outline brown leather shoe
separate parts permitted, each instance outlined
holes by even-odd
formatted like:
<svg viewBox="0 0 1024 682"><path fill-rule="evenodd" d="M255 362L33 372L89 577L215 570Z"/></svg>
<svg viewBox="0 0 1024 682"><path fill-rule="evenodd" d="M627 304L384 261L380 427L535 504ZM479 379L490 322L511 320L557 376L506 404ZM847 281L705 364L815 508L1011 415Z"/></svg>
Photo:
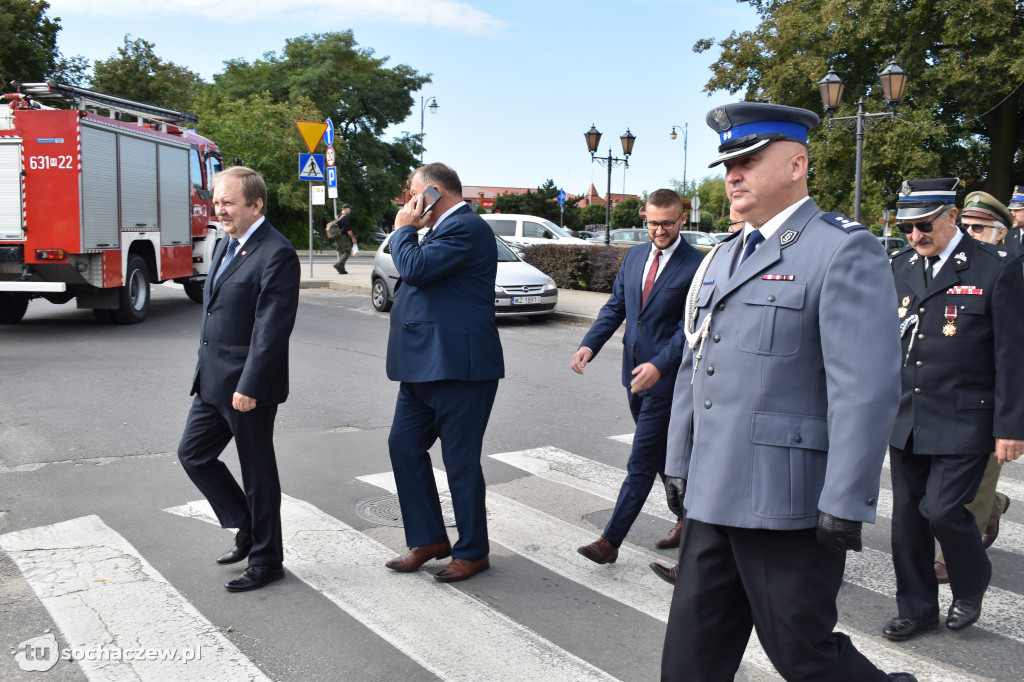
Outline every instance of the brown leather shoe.
<svg viewBox="0 0 1024 682"><path fill-rule="evenodd" d="M946 568L944 564L939 562L934 562L934 568L935 572L938 583L943 584L949 583L949 577Z"/></svg>
<svg viewBox="0 0 1024 682"><path fill-rule="evenodd" d="M995 522L987 526L984 531L982 538L984 549L989 547L996 541L999 532L1001 514L999 519L998 517ZM1002 513L1005 514L1008 509L1010 502L1010 500L1007 496Z"/></svg>
<svg viewBox="0 0 1024 682"><path fill-rule="evenodd" d="M489 568L489 560L487 556L479 560L467 560L458 558L454 558L446 567L433 576L434 578L442 582L455 582L467 579L479 572Z"/></svg>
<svg viewBox="0 0 1024 682"><path fill-rule="evenodd" d="M602 537L590 544L577 548L578 553L592 561L599 564L615 563L618 555L618 548Z"/></svg>
<svg viewBox="0 0 1024 682"><path fill-rule="evenodd" d="M655 542L655 546L660 549L674 548L679 547L681 531L684 523L680 521L662 538Z"/></svg>
<svg viewBox="0 0 1024 682"><path fill-rule="evenodd" d="M386 567L399 572L409 572L414 571L431 559L442 559L451 556L451 545L449 541L421 547L411 547L403 554L385 563Z"/></svg>
<svg viewBox="0 0 1024 682"><path fill-rule="evenodd" d="M675 584L677 575L678 566L676 566L669 568L657 562L649 563L650 568L662 579L671 584Z"/></svg>

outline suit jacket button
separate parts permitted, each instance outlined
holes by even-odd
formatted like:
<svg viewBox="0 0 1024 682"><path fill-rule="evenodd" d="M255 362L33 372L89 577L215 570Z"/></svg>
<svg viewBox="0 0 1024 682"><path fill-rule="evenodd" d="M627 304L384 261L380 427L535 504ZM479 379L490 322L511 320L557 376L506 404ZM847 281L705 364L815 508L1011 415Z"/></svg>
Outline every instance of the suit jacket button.
<svg viewBox="0 0 1024 682"><path fill-rule="evenodd" d="M715 372L714 368L710 366L706 369L706 374L710 376L714 374Z"/></svg>
<svg viewBox="0 0 1024 682"><path fill-rule="evenodd" d="M921 392L922 392L920 388L915 387L912 391L916 394L921 394Z"/></svg>
<svg viewBox="0 0 1024 682"><path fill-rule="evenodd" d="M714 334L713 341L716 343L720 342L721 338L722 337L718 334L716 334L715 336Z"/></svg>
<svg viewBox="0 0 1024 682"><path fill-rule="evenodd" d="M710 400L705 400L704 403L704 407L709 410L712 406L712 401Z"/></svg>
<svg viewBox="0 0 1024 682"><path fill-rule="evenodd" d="M867 503L869 506L873 506L876 502L876 498L874 497L870 497L872 498L868 498Z"/></svg>
<svg viewBox="0 0 1024 682"><path fill-rule="evenodd" d="M802 443L802 438L800 434L797 434L794 439L794 442L797 443L797 444Z"/></svg>
<svg viewBox="0 0 1024 682"><path fill-rule="evenodd" d="M722 311L726 309L726 305L723 301L718 307L718 311Z"/></svg>
<svg viewBox="0 0 1024 682"><path fill-rule="evenodd" d="M922 333L919 333L917 338L920 340L924 339L925 337L926 336Z"/></svg>
<svg viewBox="0 0 1024 682"><path fill-rule="evenodd" d="M926 311L925 307L920 307L919 309L919 313L923 315Z"/></svg>
<svg viewBox="0 0 1024 682"><path fill-rule="evenodd" d="M767 299L770 302L774 302L776 299L777 298L773 295L769 295Z"/></svg>
<svg viewBox="0 0 1024 682"><path fill-rule="evenodd" d="M208 341L207 339L203 339L203 345L208 345Z"/></svg>
<svg viewBox="0 0 1024 682"><path fill-rule="evenodd" d="M638 321L637 324L638 328L639 327L643 326L643 321Z"/></svg>
<svg viewBox="0 0 1024 682"><path fill-rule="evenodd" d="M915 365L918 367L919 367L923 366L923 362L921 361L916 361Z"/></svg>

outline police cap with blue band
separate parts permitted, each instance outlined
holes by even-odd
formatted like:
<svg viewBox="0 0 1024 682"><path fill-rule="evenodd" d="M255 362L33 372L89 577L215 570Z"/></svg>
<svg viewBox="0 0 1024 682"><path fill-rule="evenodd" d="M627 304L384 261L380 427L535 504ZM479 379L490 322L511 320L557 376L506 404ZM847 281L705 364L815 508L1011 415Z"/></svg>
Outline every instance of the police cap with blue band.
<svg viewBox="0 0 1024 682"><path fill-rule="evenodd" d="M809 131L817 125L819 118L814 112L799 108L773 104L750 102L739 102L718 107L710 111L706 117L707 125L717 132L720 138L719 154L708 167L713 167L727 160L755 152L778 140L790 140L806 145Z"/></svg>
<svg viewBox="0 0 1024 682"><path fill-rule="evenodd" d="M949 205L956 204L956 191L959 184L959 178L937 178L935 179L919 179L905 180L902 184L897 202L897 220L923 218L936 213Z"/></svg>
<svg viewBox="0 0 1024 682"><path fill-rule="evenodd" d="M1015 210L1020 209L1024 209L1024 186L1016 185L1013 190L1010 201L1007 205L1007 208Z"/></svg>

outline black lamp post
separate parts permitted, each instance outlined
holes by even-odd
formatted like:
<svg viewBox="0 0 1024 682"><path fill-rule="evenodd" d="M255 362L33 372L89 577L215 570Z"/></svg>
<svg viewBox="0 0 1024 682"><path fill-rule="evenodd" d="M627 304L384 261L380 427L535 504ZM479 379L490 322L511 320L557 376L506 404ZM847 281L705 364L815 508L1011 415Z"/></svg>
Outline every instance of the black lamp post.
<svg viewBox="0 0 1024 682"><path fill-rule="evenodd" d="M878 74L885 98L890 111L881 113L866 113L862 96L858 102L858 111L855 116L833 117L836 112L846 84L831 67L826 76L818 82L818 86L824 109L829 118L829 126L834 122L841 122L856 132L855 197L854 220L860 223L862 176L863 140L865 131L871 129L882 119L895 120L895 107L901 101L908 76L907 72L900 67L893 57L887 67Z"/></svg>
<svg viewBox="0 0 1024 682"><path fill-rule="evenodd" d="M605 245L610 245L610 201L612 169L622 163L628 169L628 159L632 151L635 138L628 129L620 138L625 159L620 159L612 156L610 147L607 158L595 157L602 134L592 125L591 129L584 134L589 152L592 158L592 162L596 161L608 169L607 193L606 198L606 226Z"/></svg>
<svg viewBox="0 0 1024 682"><path fill-rule="evenodd" d="M686 183L687 169L687 153L688 131L688 123L681 125L674 125L670 134L670 139L674 140L677 139L677 135L676 128L681 128L683 132L684 158L683 189L684 193L688 191Z"/></svg>
<svg viewBox="0 0 1024 682"><path fill-rule="evenodd" d="M420 135L421 147L420 165L423 166L424 138L424 117L425 109L429 106L432 114L436 114L436 110L440 107L433 96L425 100L421 95L421 131Z"/></svg>

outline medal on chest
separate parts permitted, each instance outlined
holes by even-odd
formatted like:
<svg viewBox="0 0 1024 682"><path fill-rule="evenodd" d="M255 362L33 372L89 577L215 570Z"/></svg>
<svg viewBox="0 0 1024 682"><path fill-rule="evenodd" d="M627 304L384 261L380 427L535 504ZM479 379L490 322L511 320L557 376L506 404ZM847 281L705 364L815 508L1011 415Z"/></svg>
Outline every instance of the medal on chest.
<svg viewBox="0 0 1024 682"><path fill-rule="evenodd" d="M957 330L954 323L957 316L957 310L955 305L945 306L945 311L944 315L947 322L942 331L945 336L954 336Z"/></svg>
<svg viewBox="0 0 1024 682"><path fill-rule="evenodd" d="M901 306L898 310L898 315L900 319L904 318L908 311L908 307L910 303L910 297L906 295L901 302Z"/></svg>

